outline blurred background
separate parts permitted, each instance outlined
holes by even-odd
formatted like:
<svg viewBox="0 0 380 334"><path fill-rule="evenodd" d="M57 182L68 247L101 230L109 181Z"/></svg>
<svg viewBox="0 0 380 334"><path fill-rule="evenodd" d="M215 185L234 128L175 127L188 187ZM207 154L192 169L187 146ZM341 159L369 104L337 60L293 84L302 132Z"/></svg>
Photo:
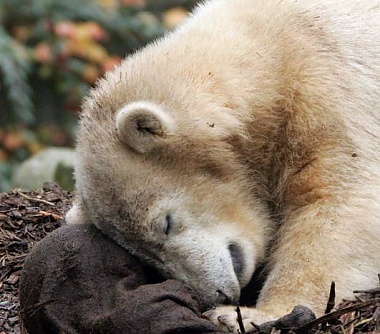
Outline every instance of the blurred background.
<svg viewBox="0 0 380 334"><path fill-rule="evenodd" d="M39 188L44 181L55 181L67 190L72 190L73 186L72 174L73 152L72 148L75 142L76 124L82 98L99 77L119 63L125 56L172 29L183 21L197 1L191 0L0 0L0 192L16 187L27 189Z"/></svg>

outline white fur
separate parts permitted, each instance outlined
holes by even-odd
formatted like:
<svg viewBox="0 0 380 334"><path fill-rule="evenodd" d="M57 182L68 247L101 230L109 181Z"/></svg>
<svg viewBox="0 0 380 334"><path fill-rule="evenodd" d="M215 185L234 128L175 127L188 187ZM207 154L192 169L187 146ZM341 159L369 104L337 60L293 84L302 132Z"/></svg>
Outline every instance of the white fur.
<svg viewBox="0 0 380 334"><path fill-rule="evenodd" d="M132 148L141 153L145 153L151 150L159 144L166 137L173 131L175 126L173 120L159 106L149 102L143 101L133 102L128 104L118 111L116 115L116 128L122 140L123 141Z"/></svg>
<svg viewBox="0 0 380 334"><path fill-rule="evenodd" d="M193 16L177 30L126 59L124 63L106 76L85 100L78 139L76 173L79 205L84 217L143 260L154 264L166 275L189 282L209 304L218 302L223 294L235 301L259 262L267 262L268 275L255 309L243 309L246 323L259 323L286 314L297 304L309 305L318 315L324 311L331 281L336 281L337 300L352 296L352 290L374 287L380 267L380 55L380 0L267 0L211 0L198 8ZM152 114L159 129L168 129L156 134L141 137L131 134L132 124L126 116L131 108L148 124ZM208 316L224 329L237 330L233 308L219 308ZM231 243L240 249L241 274L235 274ZM173 226L168 230L168 216Z"/></svg>

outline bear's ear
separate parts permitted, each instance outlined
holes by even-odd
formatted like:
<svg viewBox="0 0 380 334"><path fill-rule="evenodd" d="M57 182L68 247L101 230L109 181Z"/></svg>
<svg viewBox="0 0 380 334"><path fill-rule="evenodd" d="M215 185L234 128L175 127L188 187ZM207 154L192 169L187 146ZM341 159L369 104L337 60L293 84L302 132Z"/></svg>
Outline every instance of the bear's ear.
<svg viewBox="0 0 380 334"><path fill-rule="evenodd" d="M142 101L141 101L128 104L119 110L116 115L116 127L118 135L121 141L126 144L139 153L146 153L161 144L164 140L174 129L174 121L160 106L153 103Z"/></svg>

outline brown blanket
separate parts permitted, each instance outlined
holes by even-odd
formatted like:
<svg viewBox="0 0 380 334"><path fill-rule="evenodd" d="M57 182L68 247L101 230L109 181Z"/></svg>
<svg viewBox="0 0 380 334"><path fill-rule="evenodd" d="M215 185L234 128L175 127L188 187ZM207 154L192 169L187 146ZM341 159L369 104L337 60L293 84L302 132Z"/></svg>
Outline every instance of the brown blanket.
<svg viewBox="0 0 380 334"><path fill-rule="evenodd" d="M164 280L151 269L144 267L130 254L98 231L95 227L88 225L80 226L64 226L53 232L35 246L25 263L20 285L21 317L29 333L85 334L90 333L135 334L202 333L219 333L211 322L200 317L206 306L201 304L194 291L184 284L174 280Z"/></svg>

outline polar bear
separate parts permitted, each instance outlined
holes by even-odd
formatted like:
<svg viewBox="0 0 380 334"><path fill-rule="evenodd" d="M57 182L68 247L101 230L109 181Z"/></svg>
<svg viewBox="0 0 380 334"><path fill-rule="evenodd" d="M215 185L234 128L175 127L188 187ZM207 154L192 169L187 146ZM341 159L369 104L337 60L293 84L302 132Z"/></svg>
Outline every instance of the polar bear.
<svg viewBox="0 0 380 334"><path fill-rule="evenodd" d="M374 287L380 266L380 0L266 0L211 0L199 6L187 21L172 33L128 57L122 64L106 75L84 101L77 145L76 182L78 193L77 201L67 218L70 223L90 222L142 260L157 267L164 275L184 281L196 289L209 304L234 304L259 264L265 263L267 276L255 308L242 308L245 327L249 331L252 322L259 324L286 314L297 304L310 306L318 316L324 311L331 281L336 281L337 299L351 297L353 289ZM234 306L222 306L206 314L222 329L238 331Z"/></svg>

